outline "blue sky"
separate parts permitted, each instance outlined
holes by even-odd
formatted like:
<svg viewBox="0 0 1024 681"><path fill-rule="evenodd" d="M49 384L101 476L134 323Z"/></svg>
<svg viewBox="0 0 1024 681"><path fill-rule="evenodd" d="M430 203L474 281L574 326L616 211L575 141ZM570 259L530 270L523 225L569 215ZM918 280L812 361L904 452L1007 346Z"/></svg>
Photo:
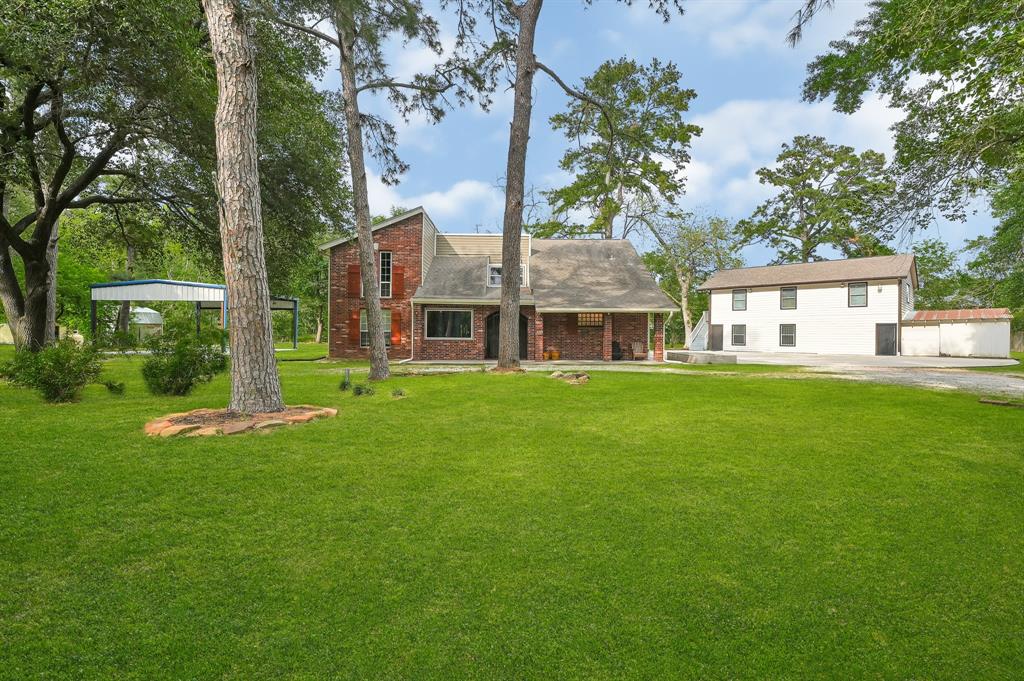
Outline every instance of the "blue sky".
<svg viewBox="0 0 1024 681"><path fill-rule="evenodd" d="M655 57L678 64L683 74L683 85L697 90L689 118L704 129L692 148L684 206L741 219L771 193L758 183L755 170L773 161L782 143L801 133L820 134L833 142L848 144L860 151L870 148L891 155L892 144L889 126L903 115L873 96L852 117L834 112L829 103L805 103L799 97L808 62L826 49L829 41L842 37L867 10L860 0L837 0L835 9L816 19L797 48L789 48L783 40L800 0L685 0L686 13L665 24L640 0L632 8L609 0L597 0L588 8L578 0L546 0L539 22L535 54L570 83L577 83L605 60L625 56L646 62ZM391 207L424 205L442 232L500 231L504 200L499 185L505 167L511 107L511 91L496 92L490 113L474 108L454 110L436 127L417 119L406 122L398 120L401 156L412 166L397 186L383 186L371 168L370 205L374 214L387 213ZM567 177L557 166L566 144L561 135L551 131L547 118L565 106L566 95L542 73L537 74L526 183L540 189L563 185ZM958 248L964 240L990 231L992 219L978 214L963 224L939 223L917 238L938 235ZM412 46L395 49L391 58L400 74L426 68L436 59L429 51ZM754 245L743 252L748 264L765 264L772 253ZM324 87L337 87L336 70L325 78ZM380 103L364 102L364 108L386 111Z"/></svg>

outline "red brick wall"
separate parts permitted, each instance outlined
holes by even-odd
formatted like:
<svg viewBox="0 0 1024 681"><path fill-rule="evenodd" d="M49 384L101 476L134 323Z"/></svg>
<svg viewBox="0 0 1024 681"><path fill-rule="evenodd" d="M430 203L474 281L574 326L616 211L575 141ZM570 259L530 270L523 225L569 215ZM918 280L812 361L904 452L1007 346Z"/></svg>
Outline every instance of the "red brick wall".
<svg viewBox="0 0 1024 681"><path fill-rule="evenodd" d="M610 359L612 341L618 341L624 353L628 355L631 351L633 341L642 343L645 353L648 349L647 330L647 313L616 313L605 316L605 326L573 328L569 318L576 314L543 314L543 351L554 348L560 350L562 360L595 360Z"/></svg>
<svg viewBox="0 0 1024 681"><path fill-rule="evenodd" d="M486 320L489 315L499 310L498 306L438 305L415 305L415 360L448 360L483 361L485 357ZM430 340L426 338L425 309L468 309L473 309L473 338L469 340ZM536 327L533 307L522 307L520 313L527 318L527 357L533 357L535 353L535 339Z"/></svg>
<svg viewBox="0 0 1024 681"><path fill-rule="evenodd" d="M411 352L411 298L422 281L422 212L395 224L374 232L374 242L379 245L378 251L392 251L393 281L395 268L403 268L403 283L401 295L394 295L398 293L393 283L393 298L381 300L382 309L391 309L393 316L398 314L401 342L389 348L389 359L407 359ZM350 296L348 290L348 269L350 264L358 264L358 244L354 239L330 249L329 336L329 356L335 358L369 358L369 348L359 348L358 340L353 342L350 335L352 324L358 324L351 314L364 306L363 299L357 295Z"/></svg>

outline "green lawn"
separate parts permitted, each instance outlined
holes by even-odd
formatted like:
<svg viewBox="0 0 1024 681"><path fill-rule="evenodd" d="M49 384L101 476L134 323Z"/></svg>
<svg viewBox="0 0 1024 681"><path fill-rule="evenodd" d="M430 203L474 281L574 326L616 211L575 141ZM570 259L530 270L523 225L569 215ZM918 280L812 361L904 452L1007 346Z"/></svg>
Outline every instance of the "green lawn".
<svg viewBox="0 0 1024 681"><path fill-rule="evenodd" d="M1019 362L1015 365L992 367L980 367L973 369L977 371L982 371L1004 373L1024 373L1024 353L1020 352L1011 352L1011 356Z"/></svg>
<svg viewBox="0 0 1024 681"><path fill-rule="evenodd" d="M152 398L143 391L137 358L108 361L106 372L129 385L123 398L91 386L76 405L48 406L26 391L0 386L0 619L0 678L620 678L1011 678L1024 668L1024 421L1019 410L980 405L974 396L822 379L772 380L751 376L594 373L588 386L572 386L538 375L469 374L392 379L363 399L336 390L341 365L316 362L281 363L287 401L338 406L338 418L274 432L219 438L160 440L142 436L143 422L162 413L227 403L224 376L184 399ZM389 392L400 385L409 397L394 401Z"/></svg>

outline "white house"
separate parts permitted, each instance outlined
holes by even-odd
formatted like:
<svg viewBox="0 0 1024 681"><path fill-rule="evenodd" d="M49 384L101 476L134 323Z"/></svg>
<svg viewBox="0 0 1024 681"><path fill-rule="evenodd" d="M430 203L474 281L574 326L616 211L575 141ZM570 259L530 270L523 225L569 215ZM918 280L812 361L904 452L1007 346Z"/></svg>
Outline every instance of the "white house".
<svg viewBox="0 0 1024 681"><path fill-rule="evenodd" d="M713 274L700 288L710 293L709 309L697 327L690 349L831 354L892 355L933 355L1009 357L1010 315L1007 310L916 311L914 304L918 278L914 255L904 254L876 257L723 270Z"/></svg>

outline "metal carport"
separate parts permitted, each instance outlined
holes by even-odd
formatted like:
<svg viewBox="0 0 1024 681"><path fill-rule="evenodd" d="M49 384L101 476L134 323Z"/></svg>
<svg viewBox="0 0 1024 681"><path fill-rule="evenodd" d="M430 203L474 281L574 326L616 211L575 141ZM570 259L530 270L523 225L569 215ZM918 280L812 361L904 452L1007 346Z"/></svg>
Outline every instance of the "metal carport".
<svg viewBox="0 0 1024 681"><path fill-rule="evenodd" d="M149 280L121 281L92 284L90 316L92 336L95 339L97 327L97 307L99 302L150 301L191 302L195 304L197 333L200 328L200 314L202 310L219 310L221 314L221 327L229 329L230 307L227 297L225 285L157 279ZM297 348L298 340L298 324L299 302L297 298L274 296L270 296L271 310L291 310L293 319L292 330L292 340L293 348Z"/></svg>

